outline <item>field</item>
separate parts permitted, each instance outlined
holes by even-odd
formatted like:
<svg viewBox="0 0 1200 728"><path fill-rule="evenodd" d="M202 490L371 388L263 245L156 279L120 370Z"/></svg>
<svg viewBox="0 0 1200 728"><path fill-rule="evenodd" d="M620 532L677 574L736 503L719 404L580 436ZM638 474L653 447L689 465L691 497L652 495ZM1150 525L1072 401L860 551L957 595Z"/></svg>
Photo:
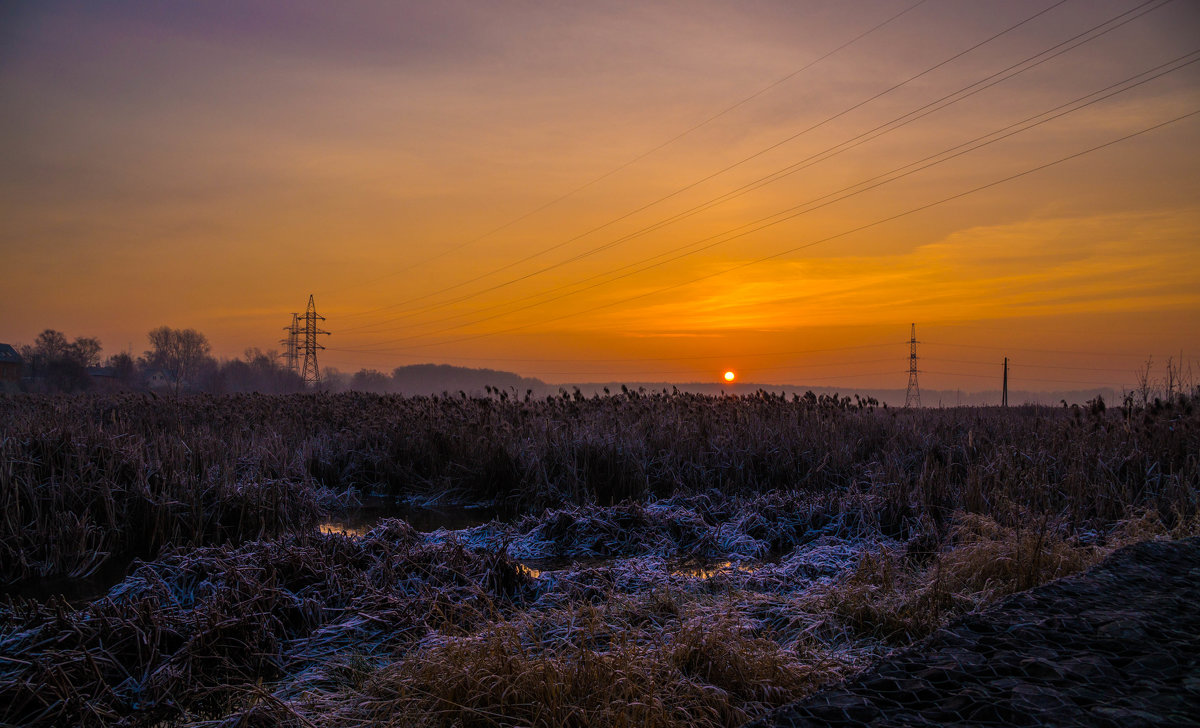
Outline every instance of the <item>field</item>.
<svg viewBox="0 0 1200 728"><path fill-rule="evenodd" d="M856 672L961 615L1003 596L1085 569L1124 543L1200 534L1200 395L1179 396L1142 407L889 409L855 398L722 397L629 391L606 397L393 397L372 395L3 397L0 405L0 725L735 726ZM370 495L419 504L488 504L501 517L469 528L421 532L402 519L385 519L364 535L329 532L318 525ZM30 585L115 572L117 581L101 599L81 601L31 592Z"/></svg>

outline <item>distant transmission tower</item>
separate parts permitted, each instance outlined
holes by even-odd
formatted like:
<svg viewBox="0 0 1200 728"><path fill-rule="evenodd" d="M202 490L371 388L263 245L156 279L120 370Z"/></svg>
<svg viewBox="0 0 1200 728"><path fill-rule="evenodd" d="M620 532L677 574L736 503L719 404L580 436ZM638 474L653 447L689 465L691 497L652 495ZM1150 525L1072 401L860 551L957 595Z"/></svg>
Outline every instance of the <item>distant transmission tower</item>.
<svg viewBox="0 0 1200 728"><path fill-rule="evenodd" d="M912 407L920 407L920 395L918 382L917 355L917 342L915 334L915 323L911 324L910 345L910 361L908 381L905 404L905 408Z"/></svg>
<svg viewBox="0 0 1200 728"><path fill-rule="evenodd" d="M280 340L280 344L284 346L284 354L283 356L286 369L293 372L299 373L299 369L298 338L300 329L299 324L299 315L293 311L292 316L292 320L289 326L283 327L287 334L285 338Z"/></svg>
<svg viewBox="0 0 1200 728"><path fill-rule="evenodd" d="M316 313L313 295L310 294L306 312L302 317L298 317L299 329L304 334L303 353L303 363L301 375L305 384L315 386L320 383L320 376L317 358L317 351L326 348L317 343L317 335L328 335L330 332L318 329L318 322L326 319Z"/></svg>

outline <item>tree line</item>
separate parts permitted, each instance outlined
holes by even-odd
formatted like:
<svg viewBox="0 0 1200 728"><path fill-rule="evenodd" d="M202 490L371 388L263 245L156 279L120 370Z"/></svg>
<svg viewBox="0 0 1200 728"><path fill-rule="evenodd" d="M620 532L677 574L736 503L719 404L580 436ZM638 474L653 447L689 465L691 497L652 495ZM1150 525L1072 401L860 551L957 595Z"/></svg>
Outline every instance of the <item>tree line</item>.
<svg viewBox="0 0 1200 728"><path fill-rule="evenodd" d="M204 334L194 329L182 329L160 326L147 333L149 347L139 356L122 351L103 358L101 341L94 337L81 336L71 340L61 331L48 329L39 334L32 344L15 346L23 361L22 389L35 392L75 392L98 389L225 393L248 392L280 393L301 391L305 388L301 377L285 365L277 350L246 349L242 358L219 360L211 355L211 344Z"/></svg>
<svg viewBox="0 0 1200 728"><path fill-rule="evenodd" d="M104 357L100 339L83 335L71 340L61 331L46 328L31 344L14 346L23 359L22 390L29 392L79 392L93 390L230 393L247 392L284 393L305 391L306 387L299 373L288 367L278 351L248 348L241 358L219 360L212 355L210 342L201 331L160 326L147 333L148 348L139 356L123 350ZM435 365L416 365L396 368L391 374L364 368L352 374L324 366L319 390L332 392L357 391L380 393L423 394L445 390L483 392L485 386L518 390L546 388L542 381L520 377L513 373Z"/></svg>

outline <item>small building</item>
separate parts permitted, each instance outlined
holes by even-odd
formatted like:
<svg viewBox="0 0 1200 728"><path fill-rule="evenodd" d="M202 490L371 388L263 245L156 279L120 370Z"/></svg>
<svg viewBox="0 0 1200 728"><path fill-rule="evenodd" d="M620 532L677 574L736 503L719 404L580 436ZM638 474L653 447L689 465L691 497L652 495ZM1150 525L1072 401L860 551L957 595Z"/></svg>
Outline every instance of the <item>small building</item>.
<svg viewBox="0 0 1200 728"><path fill-rule="evenodd" d="M145 377L146 387L153 390L162 389L174 386L175 382L175 378L170 373L160 369L152 369L146 373Z"/></svg>
<svg viewBox="0 0 1200 728"><path fill-rule="evenodd" d="M112 380L116 378L115 368L108 366L92 366L87 368L87 374L94 380Z"/></svg>
<svg viewBox="0 0 1200 728"><path fill-rule="evenodd" d="M110 366L93 366L87 368L87 373L92 386L100 391L117 391L123 389L123 384L118 377L115 368Z"/></svg>
<svg viewBox="0 0 1200 728"><path fill-rule="evenodd" d="M8 344L0 343L0 391L11 392L19 391L24 362L22 358L12 346Z"/></svg>

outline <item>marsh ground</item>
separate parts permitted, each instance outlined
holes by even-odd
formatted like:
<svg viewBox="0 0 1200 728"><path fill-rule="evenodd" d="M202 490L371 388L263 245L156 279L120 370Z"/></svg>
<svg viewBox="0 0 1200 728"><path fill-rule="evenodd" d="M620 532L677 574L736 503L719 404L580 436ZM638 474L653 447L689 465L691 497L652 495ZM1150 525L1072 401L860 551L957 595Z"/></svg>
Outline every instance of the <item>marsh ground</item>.
<svg viewBox="0 0 1200 728"><path fill-rule="evenodd" d="M326 395L148 398L138 397L2 397L0 576L11 592L32 581L85 575L134 560L103 598L84 603L9 596L0 615L0 721L17 724L735 726L859 670L999 597L1087 568L1124 543L1196 533L1200 417L1195 396L1138 408L889 410L848 398L719 397L631 392L611 397L562 396L543 399ZM370 494L420 504L485 504L495 512L432 529L415 516L348 523L348 507Z"/></svg>

